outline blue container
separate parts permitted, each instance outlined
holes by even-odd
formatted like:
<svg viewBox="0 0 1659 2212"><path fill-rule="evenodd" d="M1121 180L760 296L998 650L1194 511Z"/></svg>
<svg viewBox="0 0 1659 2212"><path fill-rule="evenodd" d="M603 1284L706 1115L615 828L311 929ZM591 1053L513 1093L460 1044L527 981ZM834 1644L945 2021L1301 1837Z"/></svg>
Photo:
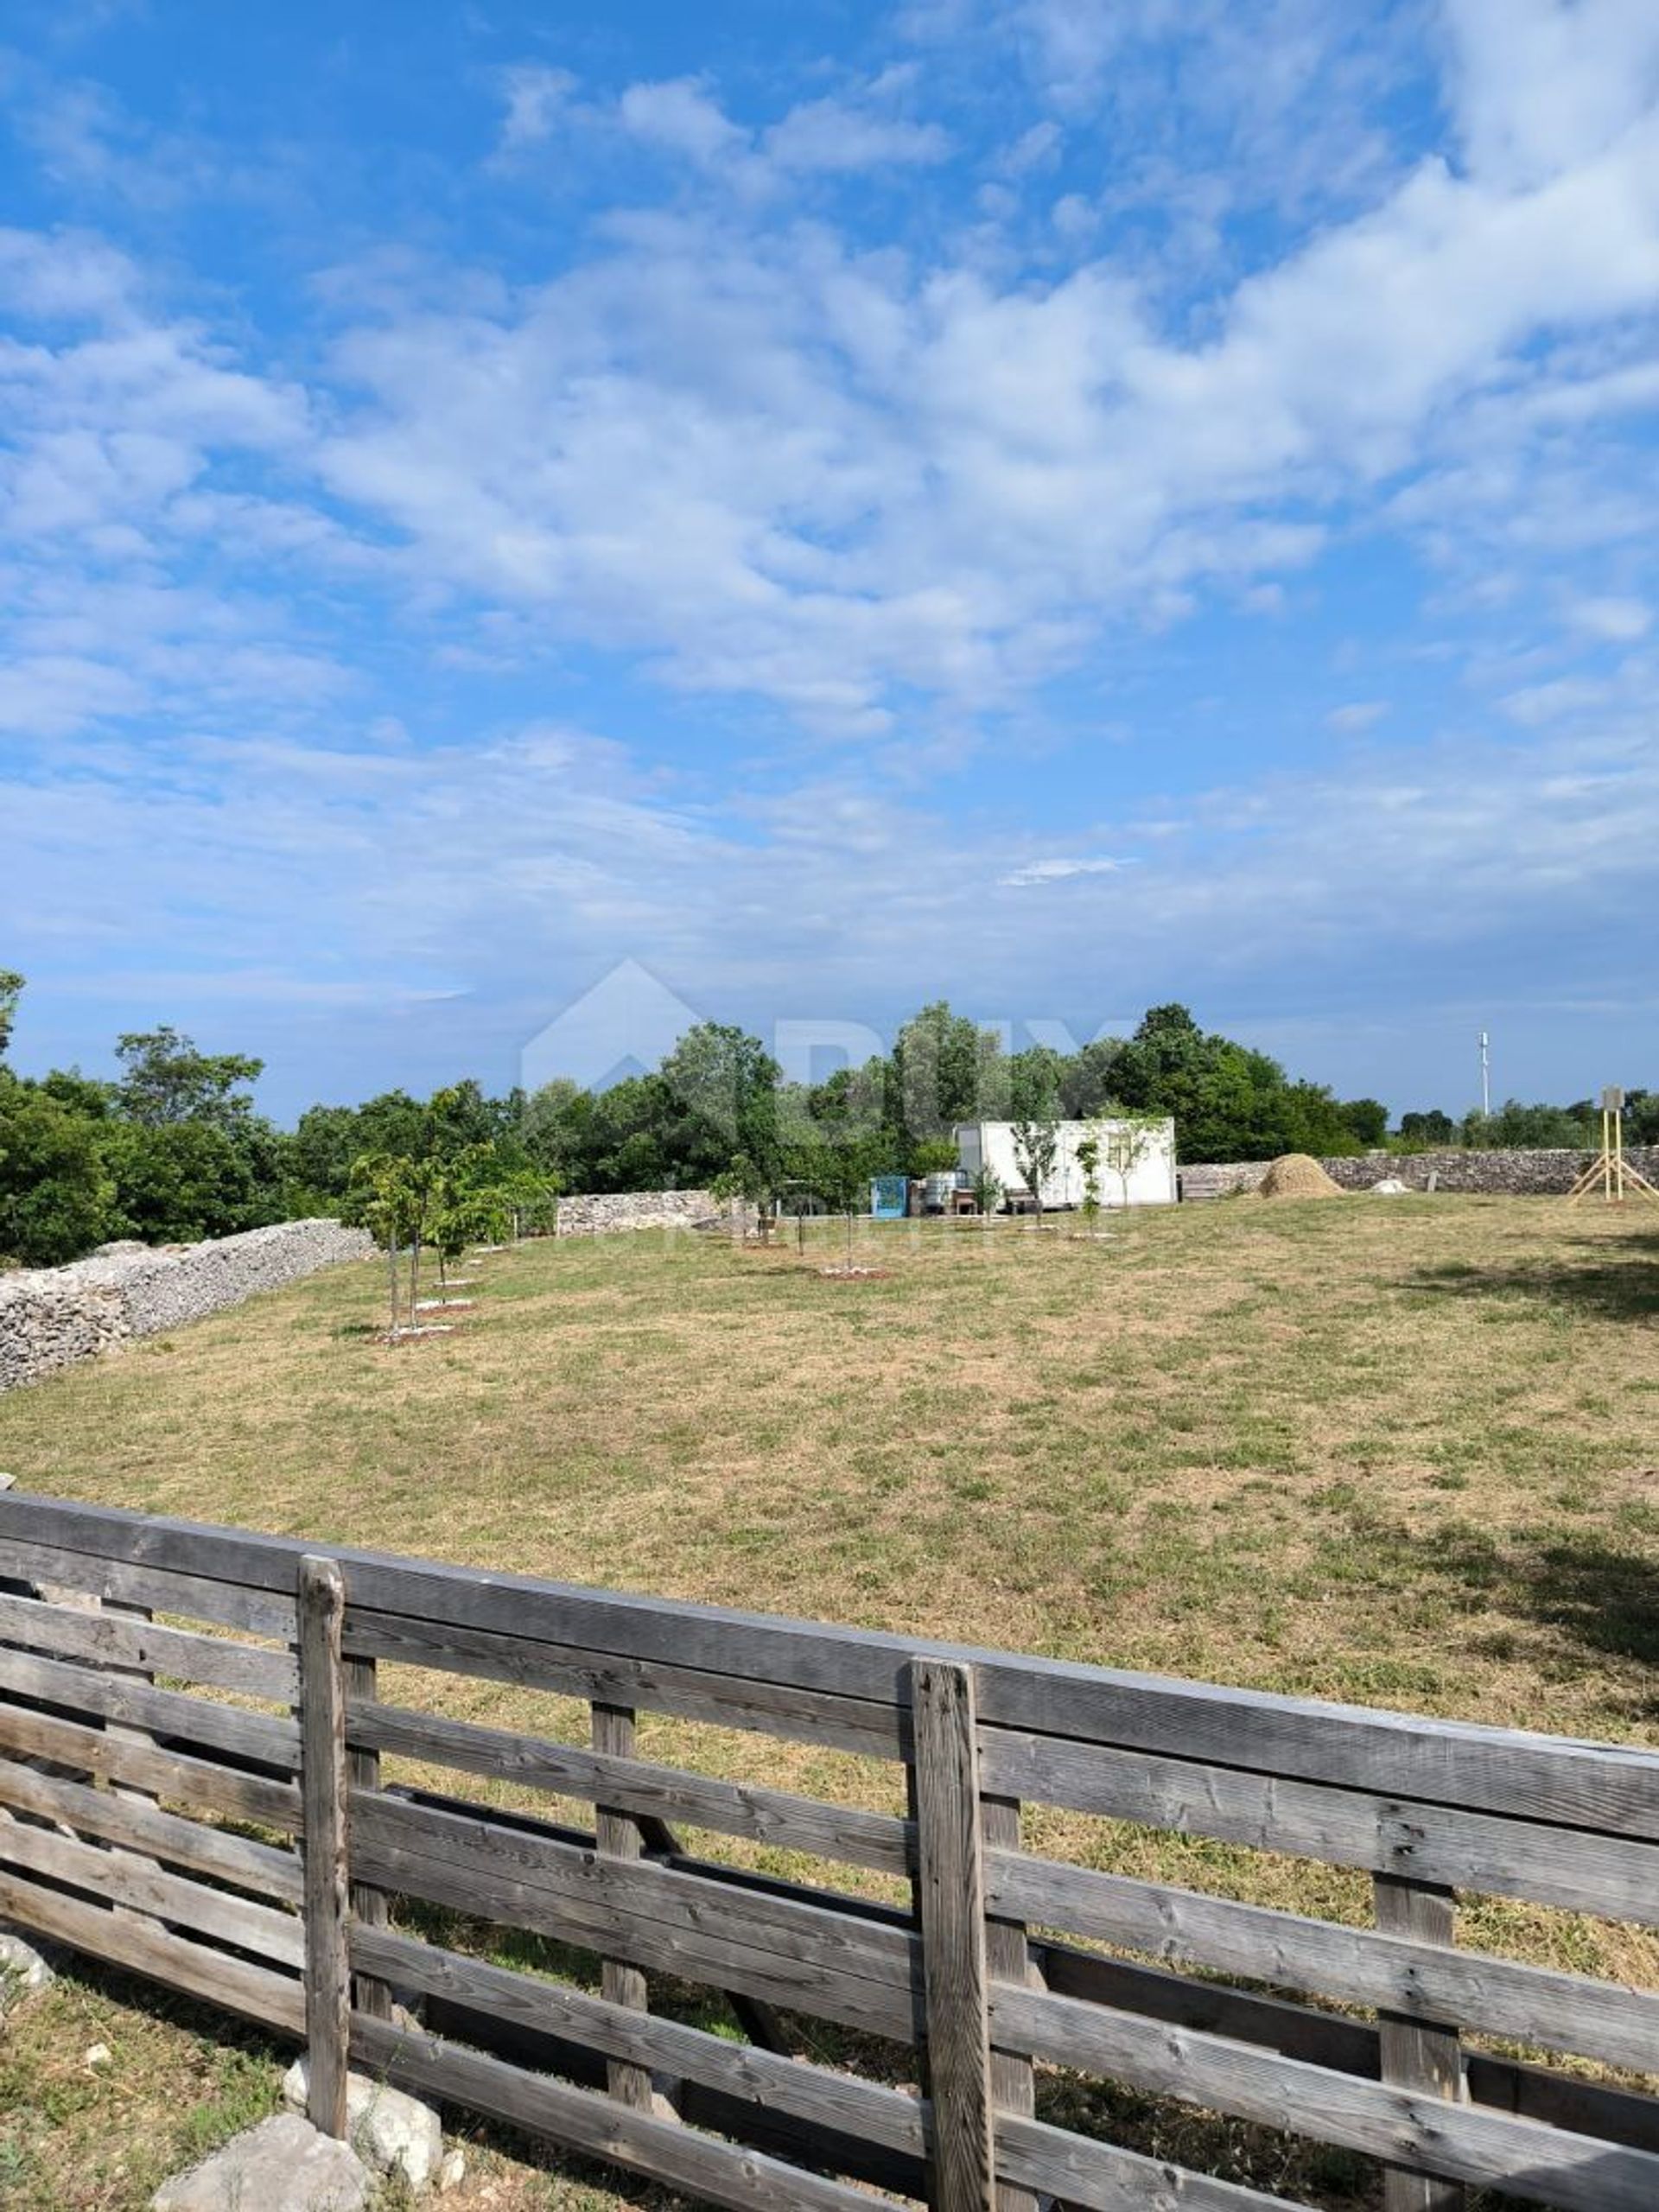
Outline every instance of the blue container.
<svg viewBox="0 0 1659 2212"><path fill-rule="evenodd" d="M874 1219L898 1219L906 1217L907 1204L907 1179L901 1175L885 1175L874 1178L871 1183L871 1213Z"/></svg>

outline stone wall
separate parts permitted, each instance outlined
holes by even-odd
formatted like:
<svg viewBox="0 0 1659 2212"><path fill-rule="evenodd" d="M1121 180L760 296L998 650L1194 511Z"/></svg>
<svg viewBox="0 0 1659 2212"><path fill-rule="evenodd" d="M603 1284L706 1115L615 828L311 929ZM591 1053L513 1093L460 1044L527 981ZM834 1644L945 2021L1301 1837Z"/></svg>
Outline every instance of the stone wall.
<svg viewBox="0 0 1659 2212"><path fill-rule="evenodd" d="M722 1204L706 1191L583 1194L561 1197L557 1205L556 1234L560 1236L603 1234L620 1230L708 1227L724 1224L728 1216Z"/></svg>
<svg viewBox="0 0 1659 2212"><path fill-rule="evenodd" d="M1564 1148L1500 1151L1449 1149L1404 1154L1376 1151L1360 1155L1325 1159L1320 1163L1333 1179L1348 1190L1366 1190L1385 1177L1395 1177L1414 1190L1426 1191L1433 1176L1437 1190L1450 1192L1521 1196L1565 1194L1595 1155L1592 1152ZM1217 1198L1258 1188L1268 1162L1194 1164L1179 1169L1185 1199ZM1659 1185L1659 1147L1630 1147L1626 1149L1626 1160L1649 1181Z"/></svg>
<svg viewBox="0 0 1659 2212"><path fill-rule="evenodd" d="M0 1274L0 1391L29 1382L83 1358L188 1323L339 1262L369 1257L375 1249L367 1233L325 1218L270 1226L190 1246L155 1248L136 1243L112 1244L68 1267Z"/></svg>

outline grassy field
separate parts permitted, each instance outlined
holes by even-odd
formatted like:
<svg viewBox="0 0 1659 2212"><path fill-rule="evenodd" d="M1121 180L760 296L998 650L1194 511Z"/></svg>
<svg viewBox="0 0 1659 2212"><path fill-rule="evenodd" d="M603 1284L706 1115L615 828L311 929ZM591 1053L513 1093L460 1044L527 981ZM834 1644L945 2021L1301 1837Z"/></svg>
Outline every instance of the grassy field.
<svg viewBox="0 0 1659 2212"><path fill-rule="evenodd" d="M1101 1242L1002 1227L866 1229L860 1256L879 1276L836 1281L819 1272L838 1238L769 1253L655 1235L522 1247L482 1262L475 1308L454 1334L389 1350L374 1338L382 1282L373 1268L344 1269L0 1402L0 1464L29 1489L595 1582L1363 1702L1618 1738L1652 1741L1659 1622L1659 1233L1648 1219L1554 1201L1350 1199L1323 1204L1242 1201L1133 1217ZM177 2006L124 2003L92 1976L35 2002L0 2047L0 2202L130 2212L188 2127L226 2133L269 2089L276 2061L254 2041L219 2052ZM1043 1816L1043 1844L1219 1891L1362 1921L1368 1904L1359 1879L1250 1853ZM1344 2208L1374 2201L1362 2168L1117 2097L1095 2117L1128 2139ZM1659 1985L1659 1947L1630 1930L1492 1903L1467 1911L1474 1939L1522 1955ZM659 1720L641 1728L644 1753L880 1802L850 1760ZM486 2146L459 2202L511 2212L652 2202ZM505 1723L531 1712L522 1692L449 1682L446 1710ZM102 2039L116 2065L89 2075L79 2054Z"/></svg>

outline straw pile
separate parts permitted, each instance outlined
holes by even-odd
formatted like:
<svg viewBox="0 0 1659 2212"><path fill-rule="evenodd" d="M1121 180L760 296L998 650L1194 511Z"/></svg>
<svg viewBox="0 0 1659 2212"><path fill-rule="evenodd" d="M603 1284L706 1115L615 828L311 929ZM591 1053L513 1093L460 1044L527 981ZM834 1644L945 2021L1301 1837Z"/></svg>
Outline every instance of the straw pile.
<svg viewBox="0 0 1659 2212"><path fill-rule="evenodd" d="M1276 1159L1269 1166L1258 1190L1263 1198L1306 1198L1343 1196L1341 1186L1330 1177L1316 1160L1306 1154L1293 1154Z"/></svg>

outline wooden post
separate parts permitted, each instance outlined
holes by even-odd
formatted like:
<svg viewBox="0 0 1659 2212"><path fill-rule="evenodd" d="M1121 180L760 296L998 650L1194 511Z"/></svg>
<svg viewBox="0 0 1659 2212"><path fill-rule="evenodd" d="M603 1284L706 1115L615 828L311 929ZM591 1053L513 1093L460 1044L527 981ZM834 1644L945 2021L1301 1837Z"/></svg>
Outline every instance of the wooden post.
<svg viewBox="0 0 1659 2212"><path fill-rule="evenodd" d="M370 1929L385 1928L389 1921L389 1901L385 1891L353 1879L350 1886L350 1907L355 1923ZM388 2021L393 2017L391 1986L378 1978L359 1974L353 1980L353 1999L357 2010L371 2017ZM372 1702L376 1694L377 1663L373 1658L347 1657L343 1660L344 1686L348 1700ZM379 1788L381 1761L378 1751L353 1749L347 1755L347 1777L352 1788L372 1792Z"/></svg>
<svg viewBox="0 0 1659 2212"><path fill-rule="evenodd" d="M986 1958L988 1977L1022 1987L1032 1987L1034 1978L1025 1923L991 1916L986 1922ZM993 2045L990 2055L990 2079L994 2109L1028 2117L1036 2110L1034 2067L1030 2055L1000 2051ZM1017 1851L1021 1844L1020 1801L982 1793L979 1802L981 1832L983 1847ZM996 2212L1037 2212L1039 2200L1035 2192L1005 2182L996 2183Z"/></svg>
<svg viewBox="0 0 1659 2212"><path fill-rule="evenodd" d="M1458 2029L1424 2024L1413 2017L1379 2013L1381 2076L1385 2084L1459 2102L1464 2094ZM1379 1873L1373 1878L1376 1925L1383 1932L1449 1947L1454 1941L1455 1899L1450 1889L1397 1876ZM1462 2183L1393 2166L1385 2169L1385 2212L1462 2212L1467 2199Z"/></svg>
<svg viewBox="0 0 1659 2212"><path fill-rule="evenodd" d="M929 2202L934 2212L995 2212L985 1909L973 1681L969 1669L957 1662L919 1657L911 1662L919 1904L925 2001L925 2050L932 2113Z"/></svg>
<svg viewBox="0 0 1659 2212"><path fill-rule="evenodd" d="M297 1589L300 1675L306 2032L308 2048L308 2117L319 2131L343 2140L347 2137L347 2080L351 2003L348 1938L348 1781L345 1733L345 1694L341 1649L345 1583L335 1561L308 1555L300 1561Z"/></svg>
<svg viewBox="0 0 1659 2212"><path fill-rule="evenodd" d="M592 1741L594 1752L624 1758L634 1756L635 1716L632 1709L594 1701L592 1707ZM595 1808L596 1845L601 1856L634 1861L643 1856L644 1842L637 1822L627 1815L600 1806ZM629 1962L607 1959L601 1961L601 1997L607 2001L644 2012L649 2005L645 1972ZM652 2087L650 2069L613 2058L607 2063L609 2093L620 2102L647 2112L652 2108Z"/></svg>
<svg viewBox="0 0 1659 2212"><path fill-rule="evenodd" d="M149 1623L153 1618L149 1608L105 1599L101 1609L111 1614ZM105 1733L129 1740L154 1745L154 1737L146 1731L113 1721L105 1721ZM129 1669L110 1662L106 1669L111 1677L132 1679L145 1684L154 1684L154 1671L136 1668ZM139 1870L156 1871L156 1860L124 1849L112 1849L112 1856ZM152 1804L156 1800L149 1793L125 1785L111 1784L111 1795ZM151 1916L135 1916L130 1907L116 1906L118 1916L150 1919Z"/></svg>

